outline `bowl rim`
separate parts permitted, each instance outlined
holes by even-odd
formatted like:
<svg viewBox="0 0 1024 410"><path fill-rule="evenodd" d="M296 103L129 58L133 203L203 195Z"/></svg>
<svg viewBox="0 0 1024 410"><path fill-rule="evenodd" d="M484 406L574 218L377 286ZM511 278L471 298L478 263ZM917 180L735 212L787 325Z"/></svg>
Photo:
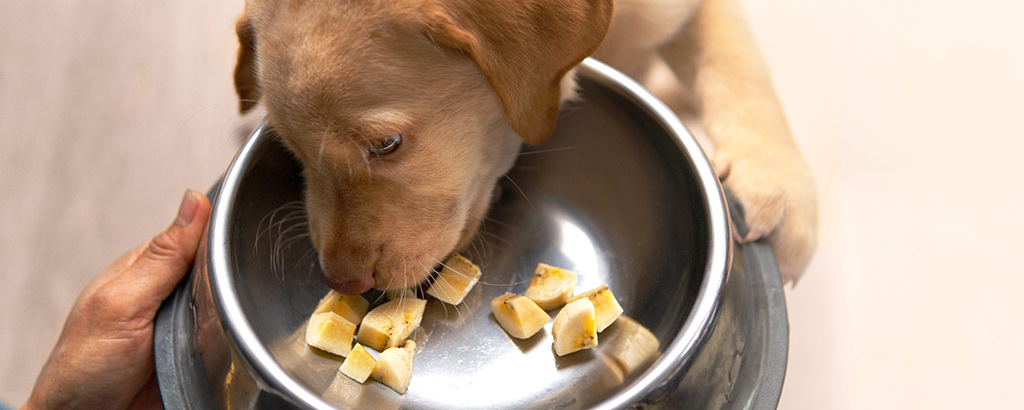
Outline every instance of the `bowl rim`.
<svg viewBox="0 0 1024 410"><path fill-rule="evenodd" d="M681 376L692 364L714 327L723 303L722 296L732 260L731 232L729 228L731 223L724 192L706 154L695 138L671 109L642 86L621 72L589 57L580 67L580 72L589 79L616 91L646 110L665 127L691 164L699 182L700 192L707 207L706 212L708 223L708 258L705 266L704 277L692 308L681 329L651 368L624 390L595 408L624 408L662 390L673 387Z"/></svg>
<svg viewBox="0 0 1024 410"><path fill-rule="evenodd" d="M722 297L732 258L730 222L724 193L707 157L699 143L670 109L640 85L620 72L592 58L587 58L578 67L578 74L618 93L646 111L666 129L689 162L699 183L700 195L706 206L708 255L703 278L696 298L683 326L664 350L661 357L642 375L612 397L599 404L595 408L620 408L628 406L674 385L693 362L717 322L722 303ZM234 287L228 252L231 242L229 224L236 210L233 201L220 199L236 198L243 177L253 164L254 153L267 141L269 126L264 122L255 129L236 155L225 174L213 205L208 231L209 276L214 303L229 342L259 383L293 404L318 409L332 409L336 408L293 378L280 366L257 336L242 308Z"/></svg>

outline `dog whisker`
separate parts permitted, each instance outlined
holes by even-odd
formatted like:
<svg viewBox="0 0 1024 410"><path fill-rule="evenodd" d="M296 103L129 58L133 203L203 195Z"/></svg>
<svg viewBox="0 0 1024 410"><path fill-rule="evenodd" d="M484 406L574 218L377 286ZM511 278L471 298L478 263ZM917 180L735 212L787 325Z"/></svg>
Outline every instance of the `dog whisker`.
<svg viewBox="0 0 1024 410"><path fill-rule="evenodd" d="M374 300L370 302L370 305L376 305L383 300L386 296L384 292L379 292L377 296Z"/></svg>
<svg viewBox="0 0 1024 410"><path fill-rule="evenodd" d="M497 224L505 228L510 228L511 226L510 224L506 223L494 218L485 215L483 218L485 221Z"/></svg>
<svg viewBox="0 0 1024 410"><path fill-rule="evenodd" d="M370 162L370 158L366 155L359 155L359 157L365 166L367 171L367 176L371 184L373 179L372 167ZM359 147L361 146L360 142L353 137L349 135L348 139L354 146ZM351 161L346 161L349 165L350 171L350 175L354 175L351 167Z"/></svg>
<svg viewBox="0 0 1024 410"><path fill-rule="evenodd" d="M431 257L431 259L441 266L457 273L461 274L461 273L445 264L441 261L436 259L436 258Z"/></svg>
<svg viewBox="0 0 1024 410"><path fill-rule="evenodd" d="M233 123L236 123L235 127L227 134L234 135L239 135L247 138L255 128L255 126L251 121L240 120L240 117L234 115L230 115L225 118L221 129L226 131L229 125Z"/></svg>
<svg viewBox="0 0 1024 410"><path fill-rule="evenodd" d="M525 282L515 282L507 284L495 283L490 283L482 280L478 280L477 284L483 284L489 286L501 286L516 285ZM450 270L460 275L467 276L467 274L458 271L449 267ZM436 262L443 267L447 267L448 266L434 258L431 258Z"/></svg>
<svg viewBox="0 0 1024 410"><path fill-rule="evenodd" d="M484 259L488 259L490 255L489 243L485 239L482 235L474 235L470 243L473 247L474 251L480 256ZM486 232L486 224L484 220L481 220L479 230L478 228L478 233L482 233Z"/></svg>
<svg viewBox="0 0 1024 410"><path fill-rule="evenodd" d="M476 283L486 286L498 287L515 286L525 283L527 283L531 280L527 279L527 280L511 282L507 283L498 283L482 281L479 281Z"/></svg>
<svg viewBox="0 0 1024 410"><path fill-rule="evenodd" d="M282 250L292 247L296 243L308 238L309 238L308 230L305 232L300 232L295 234L291 237L282 240L281 246ZM301 256L296 262L295 266L303 260L306 256ZM304 255L309 253L307 250ZM282 270L283 268L283 259L282 261Z"/></svg>
<svg viewBox="0 0 1024 410"><path fill-rule="evenodd" d="M309 236L308 227L303 221L293 224L285 229L284 226L289 220L294 221L294 217L287 217L278 222L277 227L277 234L274 243L271 255L271 267L278 279L284 281L285 266L284 255L286 250L290 249L295 242Z"/></svg>
<svg viewBox="0 0 1024 410"><path fill-rule="evenodd" d="M481 235L483 236L487 236L488 238L492 238L496 240L500 241L504 244L510 246L514 245L513 244L512 242L496 234L489 232L484 231L480 231Z"/></svg>
<svg viewBox="0 0 1024 410"><path fill-rule="evenodd" d="M295 264L295 269L304 261L316 254L315 249L311 247L307 251L303 253ZM307 271L307 277L312 271L313 267L318 266L318 260L314 260L310 262L310 267Z"/></svg>
<svg viewBox="0 0 1024 410"><path fill-rule="evenodd" d="M542 154L572 150L578 149L578 146L568 146L566 147L561 147L542 150L535 150L531 151L521 152L516 156L524 156L538 154Z"/></svg>
<svg viewBox="0 0 1024 410"><path fill-rule="evenodd" d="M394 275L391 275L388 280L388 282L385 286L384 288L387 289L391 289L391 286L394 281L395 277Z"/></svg>
<svg viewBox="0 0 1024 410"><path fill-rule="evenodd" d="M483 255L478 245L478 241L476 239L479 237L475 237L474 239L470 241L469 245L471 248L470 250L473 254L483 256Z"/></svg>
<svg viewBox="0 0 1024 410"><path fill-rule="evenodd" d="M445 317L449 316L448 315L447 308L447 304L442 302L441 305L445 313ZM428 270L428 268L427 267L423 265L422 261L417 261L421 266L423 269ZM440 280L441 280L440 275L436 275L435 277L435 281ZM429 257L433 260L436 261L436 259L432 257Z"/></svg>
<svg viewBox="0 0 1024 410"><path fill-rule="evenodd" d="M464 323L466 320L462 313L457 305L452 305L453 308L460 318L460 320ZM443 281L445 283L451 285L443 276L437 276L437 280ZM442 287L442 291L445 292L445 296L447 300L450 295L447 290ZM447 303L442 303L442 305L447 305ZM446 318L447 316L447 309L446 312Z"/></svg>
<svg viewBox="0 0 1024 410"><path fill-rule="evenodd" d="M506 174L506 175L503 176L510 181L513 185L530 205L535 211L537 209L536 208L532 202L525 193L519 186L510 176Z"/></svg>
<svg viewBox="0 0 1024 410"><path fill-rule="evenodd" d="M190 121L201 113L210 109L214 107L227 104L236 105L238 100L236 99L226 99L218 102L211 103L196 110L187 118L183 121L177 130L177 132L181 132L184 128Z"/></svg>
<svg viewBox="0 0 1024 410"><path fill-rule="evenodd" d="M403 258L402 285L401 289L406 289L408 286L408 258Z"/></svg>
<svg viewBox="0 0 1024 410"><path fill-rule="evenodd" d="M323 156L326 145L327 139L327 135L324 135L321 139L318 149L317 164L317 168L321 168L322 160Z"/></svg>
<svg viewBox="0 0 1024 410"><path fill-rule="evenodd" d="M260 259L259 243L263 237L269 238L270 244L269 264L272 274L280 281L285 281L285 268L284 253L300 240L309 237L308 223L305 216L304 204L300 201L291 201L276 208L263 217L257 227L257 232L253 247L254 256ZM295 268L306 256L298 258Z"/></svg>
<svg viewBox="0 0 1024 410"><path fill-rule="evenodd" d="M291 201L293 202L286 203L275 209L267 213L261 220L257 226L257 234L254 243L254 253L258 258L258 243L262 235L265 234L269 235L271 230L274 225L274 220L278 213L296 207L296 205L301 206L301 201ZM262 227L265 222L266 223L269 217L270 222L265 231Z"/></svg>
<svg viewBox="0 0 1024 410"><path fill-rule="evenodd" d="M491 244L484 235L480 235L473 240L479 243L479 246L482 250L482 254L484 259L489 259L492 254L492 248ZM484 234L488 233L484 231Z"/></svg>
<svg viewBox="0 0 1024 410"><path fill-rule="evenodd" d="M484 251L484 256L487 260L494 254L493 248L494 248L493 244L489 241L488 242L486 235L490 233L485 232L485 234L478 237L481 247Z"/></svg>

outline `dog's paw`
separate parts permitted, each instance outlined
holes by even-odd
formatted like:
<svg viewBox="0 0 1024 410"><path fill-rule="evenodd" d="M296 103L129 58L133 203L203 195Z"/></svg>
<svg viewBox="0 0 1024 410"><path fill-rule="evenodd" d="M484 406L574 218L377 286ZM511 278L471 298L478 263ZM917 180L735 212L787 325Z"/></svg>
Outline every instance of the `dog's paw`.
<svg viewBox="0 0 1024 410"><path fill-rule="evenodd" d="M808 166L797 151L789 148L761 146L752 150L719 151L715 157L716 170L725 187L741 205L749 232L743 237L736 235L738 242L746 243L765 237L776 257L784 283L795 283L807 268L816 247L817 229L817 197L815 185Z"/></svg>

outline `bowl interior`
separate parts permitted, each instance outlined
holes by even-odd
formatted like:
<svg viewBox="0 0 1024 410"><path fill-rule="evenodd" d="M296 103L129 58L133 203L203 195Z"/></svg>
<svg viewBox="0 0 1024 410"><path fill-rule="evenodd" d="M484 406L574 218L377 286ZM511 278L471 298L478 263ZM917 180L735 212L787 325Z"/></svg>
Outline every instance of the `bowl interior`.
<svg viewBox="0 0 1024 410"><path fill-rule="evenodd" d="M311 349L304 342L305 323L317 302L329 289L321 281L317 258L303 227L300 167L276 140L265 134L237 190L228 236L229 266L237 297L256 336L284 371L312 393L339 407L414 406L428 408L588 407L604 401L635 382L644 369L621 381L609 376L608 366L589 351L558 358L551 349L550 324L535 337L522 341L509 338L494 321L489 305L490 299L507 292L523 293L538 261L578 271L578 292L608 283L627 314L656 334L663 349L680 334L697 296L709 260L708 207L689 155L672 135L644 108L599 82L581 79L583 102L563 112L554 137L540 147L525 148L510 176L500 182L504 193L493 206L484 227L465 254L480 265L484 274L480 283L457 308L429 298L422 327L413 335L419 346L409 391L402 397L380 383L359 384L337 372L343 359Z"/></svg>

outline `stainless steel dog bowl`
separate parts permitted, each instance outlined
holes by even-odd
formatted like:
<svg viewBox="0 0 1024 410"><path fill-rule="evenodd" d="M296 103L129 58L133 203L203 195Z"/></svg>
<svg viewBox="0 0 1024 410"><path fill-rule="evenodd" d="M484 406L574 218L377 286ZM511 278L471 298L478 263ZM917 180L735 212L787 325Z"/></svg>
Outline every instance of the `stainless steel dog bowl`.
<svg viewBox="0 0 1024 410"><path fill-rule="evenodd" d="M525 150L503 185L504 193L491 209L485 231L467 253L485 272L481 282L457 309L429 299L422 326L413 337L420 345L408 394L401 396L380 383L359 384L337 372L342 359L308 348L304 342L305 322L327 287L322 283L314 251L302 229L300 168L266 126L258 128L240 151L220 183L207 236L191 276L165 304L157 318L155 349L161 394L167 408L584 408L617 408L652 405L673 408L771 407L777 402L785 367L785 309L771 254L752 248L733 253L725 196L699 144L663 105L623 75L591 59L580 67L583 102L565 111L549 144ZM549 330L525 341L513 341L498 327L491 314L488 301L504 292L523 292L538 261L578 270L580 290L609 283L629 316L650 329L661 342L660 357L623 380L614 379L596 355L587 351L559 358L552 353Z"/></svg>

